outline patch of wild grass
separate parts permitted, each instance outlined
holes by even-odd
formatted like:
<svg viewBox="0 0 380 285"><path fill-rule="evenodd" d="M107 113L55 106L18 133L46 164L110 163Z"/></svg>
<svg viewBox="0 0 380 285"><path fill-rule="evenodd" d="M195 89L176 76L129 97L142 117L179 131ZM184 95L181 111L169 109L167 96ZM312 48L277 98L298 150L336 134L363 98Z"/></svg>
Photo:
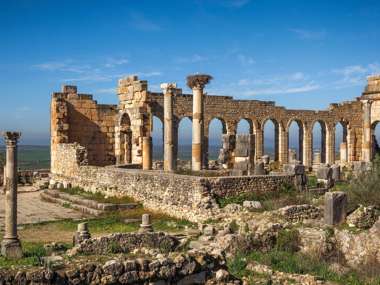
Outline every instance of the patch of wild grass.
<svg viewBox="0 0 380 285"><path fill-rule="evenodd" d="M62 192L72 195L78 195L87 199L94 200L100 203L104 203L121 204L135 203L135 200L131 198L126 196L116 197L109 197L104 195L103 193L99 192L94 193L85 191L82 188L78 187L74 187L66 189L61 189Z"/></svg>
<svg viewBox="0 0 380 285"><path fill-rule="evenodd" d="M43 248L43 243L37 243L25 242L25 240L22 244L23 254L24 254L23 258L16 260L7 259L4 257L0 256L0 268L9 268L15 266L36 266L40 264L40 258L46 255L46 251L44 247Z"/></svg>
<svg viewBox="0 0 380 285"><path fill-rule="evenodd" d="M373 162L373 166L371 170L363 173L356 178L352 179L350 184L346 187L346 191L348 196L349 210L356 208L360 204L365 206L374 205L380 207L380 157L378 154Z"/></svg>
<svg viewBox="0 0 380 285"><path fill-rule="evenodd" d="M303 274L309 274L327 280L346 285L374 285L379 284L380 280L379 276L371 278L355 271L351 271L343 275L339 275L329 269L329 264L323 261L298 253L294 253L287 251L273 250L265 253L257 251L254 251L247 254L238 254L232 259L228 260L228 267L231 273L235 276L241 278L244 276L251 279L257 274L247 270L246 268L247 264L254 261L271 267L274 270L288 273Z"/></svg>

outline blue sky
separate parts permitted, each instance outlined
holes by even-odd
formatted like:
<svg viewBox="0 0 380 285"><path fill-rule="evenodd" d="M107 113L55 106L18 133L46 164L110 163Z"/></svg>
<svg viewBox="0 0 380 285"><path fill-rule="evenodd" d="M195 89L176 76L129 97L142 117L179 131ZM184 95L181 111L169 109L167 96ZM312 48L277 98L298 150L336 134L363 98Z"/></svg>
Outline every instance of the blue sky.
<svg viewBox="0 0 380 285"><path fill-rule="evenodd" d="M289 108L325 109L329 103L355 99L364 88L366 75L380 73L380 2L371 0L319 1L283 0L250 0L124 1L71 0L61 1L37 0L0 1L0 129L22 130L24 144L47 144L49 140L49 111L50 93L59 91L61 84L76 84L80 92L93 93L96 100L101 103L117 103L115 89L118 78L130 74L136 74L149 81L150 90L158 91L160 82L175 82L186 91L185 78L189 73L200 72L210 73L215 78L206 90L210 94L232 95L237 98L270 100Z"/></svg>

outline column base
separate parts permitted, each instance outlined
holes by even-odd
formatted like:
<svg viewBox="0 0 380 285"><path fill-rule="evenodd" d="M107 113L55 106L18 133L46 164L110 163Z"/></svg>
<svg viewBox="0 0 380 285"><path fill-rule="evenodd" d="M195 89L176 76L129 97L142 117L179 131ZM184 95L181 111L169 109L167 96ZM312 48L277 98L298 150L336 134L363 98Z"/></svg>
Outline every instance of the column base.
<svg viewBox="0 0 380 285"><path fill-rule="evenodd" d="M23 257L23 254L21 244L18 238L15 239L3 239L3 241L1 243L1 255L7 258L12 259L19 259Z"/></svg>

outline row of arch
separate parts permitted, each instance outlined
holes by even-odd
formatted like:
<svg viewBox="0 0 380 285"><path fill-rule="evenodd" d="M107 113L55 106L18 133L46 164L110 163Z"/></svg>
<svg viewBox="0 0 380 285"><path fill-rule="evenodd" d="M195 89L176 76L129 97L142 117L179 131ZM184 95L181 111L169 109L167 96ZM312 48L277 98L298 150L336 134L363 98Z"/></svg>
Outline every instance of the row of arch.
<svg viewBox="0 0 380 285"><path fill-rule="evenodd" d="M333 145L334 160L348 160L347 144L348 136L348 124L345 122L337 122L333 127L328 130L327 124L321 120L316 120L311 127L311 138L312 154L320 152L320 162L327 162L326 137L326 131L334 131L334 140ZM221 145L221 135L227 133L228 126L222 118L213 118L205 128L205 140L204 144L206 152L211 159L215 159ZM261 124L262 136L263 154L269 155L275 160L279 160L279 132L280 124L274 119L267 119ZM177 142L177 155L179 159L191 160L191 140L192 128L191 117L184 117L177 123L174 131ZM295 159L303 162L304 150L304 133L305 129L303 123L299 120L293 119L288 122L286 128L288 149L295 149ZM121 161L127 163L131 161L131 146L132 134L129 116L123 116L120 121L120 145ZM160 118L154 116L153 121L152 135L153 141L153 159L162 159L163 153L163 124ZM251 119L242 119L234 126L234 130L237 134L242 133L256 134L257 128ZM380 142L380 135L376 138L376 133L380 134L380 128L376 132L377 122L372 125L373 135L373 153L380 150L377 142ZM346 151L342 151L341 146L345 146ZM316 156L312 155L312 162Z"/></svg>
<svg viewBox="0 0 380 285"><path fill-rule="evenodd" d="M205 131L206 143L208 147L208 154L211 159L215 159L221 146L221 135L227 133L227 126L224 120L220 118L213 118L209 123ZM264 122L262 127L263 133L263 153L271 156L273 160L278 160L279 145L278 130L279 126L277 120L269 119ZM181 159L191 159L191 117L183 117L178 124L178 157ZM304 130L302 122L295 119L290 121L287 127L288 135L288 143L289 149L294 149L296 153L296 159L302 161L303 157L303 134ZM326 124L322 121L317 121L313 123L312 139L313 153L321 152L321 162L326 162ZM153 124L153 145L156 145L153 152L154 159L161 159L163 151L163 125L161 119L154 117ZM335 142L337 153L336 159L339 160L341 155L340 148L341 143L347 143L347 124L342 122L338 122L335 127ZM251 120L247 119L241 119L236 126L236 134L246 133L255 134L255 128Z"/></svg>

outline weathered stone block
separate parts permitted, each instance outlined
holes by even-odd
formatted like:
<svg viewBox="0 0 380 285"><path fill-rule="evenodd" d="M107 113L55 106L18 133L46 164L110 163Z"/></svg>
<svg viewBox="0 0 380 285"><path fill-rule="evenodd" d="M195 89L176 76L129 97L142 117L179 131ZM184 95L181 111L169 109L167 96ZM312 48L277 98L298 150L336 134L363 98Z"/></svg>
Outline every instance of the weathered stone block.
<svg viewBox="0 0 380 285"><path fill-rule="evenodd" d="M325 200L324 215L325 223L329 225L336 225L340 224L344 222L346 218L347 200L347 194L343 192L339 191L335 191L337 192L329 192L325 193Z"/></svg>

